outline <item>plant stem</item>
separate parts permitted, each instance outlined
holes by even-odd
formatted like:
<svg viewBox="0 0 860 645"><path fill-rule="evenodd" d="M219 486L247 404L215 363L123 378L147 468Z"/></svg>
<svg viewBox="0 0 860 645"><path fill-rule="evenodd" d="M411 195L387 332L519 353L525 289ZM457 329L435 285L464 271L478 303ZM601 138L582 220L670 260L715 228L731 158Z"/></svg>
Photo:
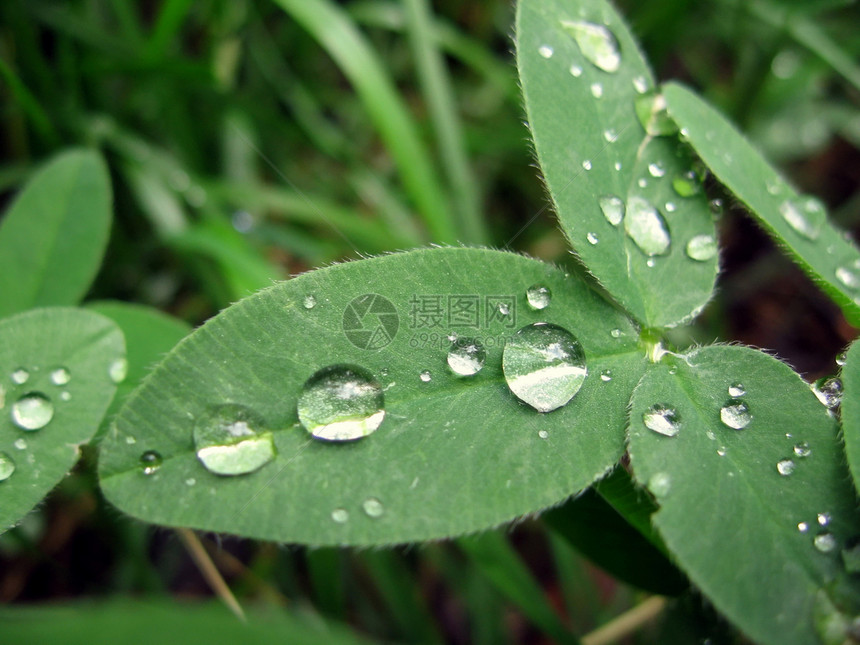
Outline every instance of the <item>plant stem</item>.
<svg viewBox="0 0 860 645"><path fill-rule="evenodd" d="M615 618L601 627L580 638L582 645L607 645L618 641L634 632L657 617L666 606L667 600L664 596L652 596L643 602Z"/></svg>
<svg viewBox="0 0 860 645"><path fill-rule="evenodd" d="M229 587L214 564L197 536L192 530L185 528L177 528L176 531L203 576L211 588L222 601L241 621L246 622L245 614Z"/></svg>

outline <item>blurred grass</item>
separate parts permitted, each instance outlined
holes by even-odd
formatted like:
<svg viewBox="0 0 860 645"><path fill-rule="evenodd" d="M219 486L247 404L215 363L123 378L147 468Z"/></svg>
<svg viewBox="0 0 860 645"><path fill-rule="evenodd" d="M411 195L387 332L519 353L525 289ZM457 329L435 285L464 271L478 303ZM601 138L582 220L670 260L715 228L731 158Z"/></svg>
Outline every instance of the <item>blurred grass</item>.
<svg viewBox="0 0 860 645"><path fill-rule="evenodd" d="M37 164L66 145L97 145L106 153L114 181L115 221L108 256L90 296L149 304L196 324L238 298L277 279L333 261L428 244L462 242L503 247L546 203L526 138L511 50L513 10L510 1L397 0L200 0L70 0L9 0L0 4L0 190L7 202ZM512 532L454 545L427 545L404 552L312 551L224 538L218 561L243 603L293 604L348 623L373 637L418 642L491 643L562 642L596 627L638 600L634 592L595 569L540 523L531 520ZM735 119L799 186L824 198L844 228L860 229L860 113L860 33L855 2L624 0L619 3L661 78L687 81ZM88 457L43 506L0 540L0 600L17 602L124 593L203 596L210 594L173 534L120 517L100 499ZM855 334L728 201L721 224L724 269L718 294L696 326L673 332L677 345L735 339L773 349L811 376L828 371L833 354ZM550 213L543 213L510 246L573 267ZM671 614L712 626L717 620L696 601L691 612L680 602Z"/></svg>

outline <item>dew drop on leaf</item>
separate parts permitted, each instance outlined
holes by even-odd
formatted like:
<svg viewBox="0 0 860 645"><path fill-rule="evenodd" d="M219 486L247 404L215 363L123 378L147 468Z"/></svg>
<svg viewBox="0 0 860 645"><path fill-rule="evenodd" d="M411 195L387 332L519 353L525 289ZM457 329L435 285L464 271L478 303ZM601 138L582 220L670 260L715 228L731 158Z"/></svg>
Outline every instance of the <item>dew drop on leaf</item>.
<svg viewBox="0 0 860 645"><path fill-rule="evenodd" d="M471 376L478 373L483 367L486 356L486 352L483 346L478 340L474 339L462 338L454 341L447 355L447 362L449 367L454 374L461 376Z"/></svg>
<svg viewBox="0 0 860 645"><path fill-rule="evenodd" d="M727 449L725 446L721 446L716 451L718 456L723 457L727 454Z"/></svg>
<svg viewBox="0 0 860 645"><path fill-rule="evenodd" d="M706 235L697 235L690 239L686 246L686 252L687 256L696 261L707 261L713 258L717 253L717 244L713 236L705 234Z"/></svg>
<svg viewBox="0 0 860 645"><path fill-rule="evenodd" d="M581 67L577 65L573 64L569 69L570 74L576 78L580 77L581 76L583 71Z"/></svg>
<svg viewBox="0 0 860 645"><path fill-rule="evenodd" d="M812 453L810 446L808 442L802 442L795 445L793 449L794 454L800 458L804 458L809 457Z"/></svg>
<svg viewBox="0 0 860 645"><path fill-rule="evenodd" d="M819 513L817 516L817 521L819 525L823 527L829 525L831 518L828 513Z"/></svg>
<svg viewBox="0 0 860 645"><path fill-rule="evenodd" d="M666 172L664 167L658 162L653 162L648 164L648 169L649 173L652 177L659 178L663 177Z"/></svg>
<svg viewBox="0 0 860 645"><path fill-rule="evenodd" d="M544 285L536 284L528 288L526 292L526 297L529 307L534 310L542 310L547 308L551 301L552 295L550 289Z"/></svg>
<svg viewBox="0 0 860 645"><path fill-rule="evenodd" d="M353 365L333 365L320 369L304 383L298 403L298 417L305 429L315 438L330 441L352 441L369 435L379 427L385 417L383 391L374 377L366 369Z"/></svg>
<svg viewBox="0 0 860 645"><path fill-rule="evenodd" d="M732 399L723 406L720 411L720 417L723 424L730 428L737 430L741 430L747 427L752 420L752 416L748 404L739 399Z"/></svg>
<svg viewBox="0 0 860 645"><path fill-rule="evenodd" d="M666 202L664 206L666 212L673 212L676 210L676 206L674 202Z"/></svg>
<svg viewBox="0 0 860 645"><path fill-rule="evenodd" d="M256 471L275 457L276 452L271 432L263 431L264 424L261 418L247 407L235 404L226 404L209 409L196 420L193 431L193 439L197 457L206 469L216 475L231 476L247 474Z"/></svg>
<svg viewBox="0 0 860 645"><path fill-rule="evenodd" d="M503 371L509 389L520 399L540 412L549 412L567 404L580 389L587 374L584 351L576 337L567 330L554 324L539 322L520 328L505 346L503 353Z"/></svg>
<svg viewBox="0 0 860 645"><path fill-rule="evenodd" d="M538 52L541 57L548 59L552 57L554 53L554 51L552 47L548 45L542 45L538 48Z"/></svg>
<svg viewBox="0 0 860 645"><path fill-rule="evenodd" d="M643 423L649 430L668 437L673 437L678 435L681 427L681 420L679 415L675 409L669 406L660 404L655 404L643 413Z"/></svg>
<svg viewBox="0 0 860 645"><path fill-rule="evenodd" d="M63 367L59 367L51 371L50 378L52 383L59 386L69 383L70 379L70 374L69 370Z"/></svg>
<svg viewBox="0 0 860 645"><path fill-rule="evenodd" d="M648 256L663 255L667 253L670 247L671 239L666 222L654 206L642 197L634 196L629 199L624 224L626 232L643 253Z"/></svg>
<svg viewBox="0 0 860 645"><path fill-rule="evenodd" d="M504 302L500 302L497 306L498 311L502 316L506 316L510 314L510 308L508 304Z"/></svg>
<svg viewBox="0 0 860 645"><path fill-rule="evenodd" d="M625 210L625 205L622 199L613 195L606 195L599 198L599 205L604 216L609 223L613 226L618 226L624 218Z"/></svg>
<svg viewBox="0 0 860 645"><path fill-rule="evenodd" d="M613 338L620 338L623 334L622 330L620 329L615 328L610 331L610 336Z"/></svg>
<svg viewBox="0 0 860 645"><path fill-rule="evenodd" d="M538 433L539 438L544 440L548 438L548 432L545 430L540 430Z"/></svg>
<svg viewBox="0 0 860 645"><path fill-rule="evenodd" d="M333 521L339 524L345 524L349 519L349 514L347 510L342 508L335 508L331 513L331 517Z"/></svg>
<svg viewBox="0 0 860 645"><path fill-rule="evenodd" d="M149 450L141 454L141 456L139 460L141 469L144 475L152 475L159 469L162 463L162 457L157 451Z"/></svg>
<svg viewBox="0 0 860 645"><path fill-rule="evenodd" d="M837 377L823 377L815 382L812 389L819 402L829 410L836 410L841 404L843 393L843 386L841 380Z"/></svg>
<svg viewBox="0 0 860 645"><path fill-rule="evenodd" d="M303 307L308 310L313 309L316 305L316 298L312 295L306 295L303 300Z"/></svg>
<svg viewBox="0 0 860 645"><path fill-rule="evenodd" d="M797 524L797 528L799 532L804 533L808 532L809 528L809 526L807 522L801 522Z"/></svg>
<svg viewBox="0 0 860 645"><path fill-rule="evenodd" d="M792 229L805 238L812 241L816 240L826 219L826 212L821 202L814 198L809 197L799 200L786 200L781 203L779 209L782 216Z"/></svg>
<svg viewBox="0 0 860 645"><path fill-rule="evenodd" d="M421 381L426 383L431 381L432 379L432 375L430 371L428 370L423 370L419 375L419 377Z"/></svg>
<svg viewBox="0 0 860 645"><path fill-rule="evenodd" d="M709 201L709 209L715 219L720 217L722 215L723 207L723 203L721 199L716 198Z"/></svg>
<svg viewBox="0 0 860 645"><path fill-rule="evenodd" d="M672 181L673 190L681 197L691 197L701 192L702 186L696 173L692 169L675 176Z"/></svg>
<svg viewBox="0 0 860 645"><path fill-rule="evenodd" d="M0 482L7 480L11 477L15 470L15 463L11 457L5 452L0 452Z"/></svg>
<svg viewBox="0 0 860 645"><path fill-rule="evenodd" d="M589 160L584 160L581 164L584 170L589 171L592 169L592 162Z"/></svg>
<svg viewBox="0 0 860 645"><path fill-rule="evenodd" d="M846 351L842 351L835 357L835 361L838 366L844 366L846 362L847 358L847 353Z"/></svg>
<svg viewBox="0 0 860 645"><path fill-rule="evenodd" d="M601 381L606 382L608 382L612 380L612 375L611 370L607 369L601 372L600 377Z"/></svg>
<svg viewBox="0 0 860 645"><path fill-rule="evenodd" d="M362 504L362 508L364 512L368 517L376 519L383 515L385 510L383 505L380 500L374 497L369 497Z"/></svg>
<svg viewBox="0 0 860 645"><path fill-rule="evenodd" d="M779 474L783 476L789 476L794 472L795 468L795 464L793 460L789 459L783 459L776 463L776 468Z"/></svg>
<svg viewBox="0 0 860 645"><path fill-rule="evenodd" d="M594 98L598 99L603 96L603 87L601 83L593 83L590 87L591 93Z"/></svg>
<svg viewBox="0 0 860 645"><path fill-rule="evenodd" d="M11 380L15 383L19 385L26 383L30 375L27 369L22 368L18 368L12 372L11 376Z"/></svg>
<svg viewBox="0 0 860 645"><path fill-rule="evenodd" d="M580 49L584 58L603 71L613 73L619 69L621 62L621 55L618 42L614 35L606 26L584 21L566 21L561 21L562 27L573 37Z"/></svg>
<svg viewBox="0 0 860 645"><path fill-rule="evenodd" d="M671 479L668 473L659 472L652 475L648 482L648 489L657 497L664 497L669 493L671 486Z"/></svg>
<svg viewBox="0 0 860 645"><path fill-rule="evenodd" d="M43 428L52 420L54 413L54 406L50 399L45 395L39 392L29 392L18 399L12 406L11 415L14 424L25 431L34 431Z"/></svg>
<svg viewBox="0 0 860 645"><path fill-rule="evenodd" d="M745 387L740 383L734 383L728 387L728 394L733 398L744 396L746 393Z"/></svg>
<svg viewBox="0 0 860 645"><path fill-rule="evenodd" d="M635 91L639 94L643 94L647 92L649 87L647 79L643 76L638 76L633 78L633 84Z"/></svg>
<svg viewBox="0 0 860 645"><path fill-rule="evenodd" d="M856 260L851 266L841 266L836 269L835 276L840 283L847 288L853 290L860 290L860 260Z"/></svg>
<svg viewBox="0 0 860 645"><path fill-rule="evenodd" d="M114 360L108 368L108 373L110 378L113 383L118 384L124 381L127 375L128 369L128 363L125 357Z"/></svg>
<svg viewBox="0 0 860 645"><path fill-rule="evenodd" d="M838 546L837 541L833 534L827 531L817 533L813 540L813 544L818 551L824 553L829 553L835 550Z"/></svg>
<svg viewBox="0 0 860 645"><path fill-rule="evenodd" d="M25 439L23 438L18 438L14 443L15 448L19 450L26 450L27 448L27 443Z"/></svg>
<svg viewBox="0 0 860 645"><path fill-rule="evenodd" d="M604 138L607 142L612 143L617 139L617 133L612 129L606 129L603 134Z"/></svg>
<svg viewBox="0 0 860 645"><path fill-rule="evenodd" d="M67 391L62 391L60 394L60 399L63 401L67 401L71 400L71 393Z"/></svg>
<svg viewBox="0 0 860 645"><path fill-rule="evenodd" d="M599 238L595 233L591 232L587 233L586 238L589 244L593 246L598 244L599 242Z"/></svg>

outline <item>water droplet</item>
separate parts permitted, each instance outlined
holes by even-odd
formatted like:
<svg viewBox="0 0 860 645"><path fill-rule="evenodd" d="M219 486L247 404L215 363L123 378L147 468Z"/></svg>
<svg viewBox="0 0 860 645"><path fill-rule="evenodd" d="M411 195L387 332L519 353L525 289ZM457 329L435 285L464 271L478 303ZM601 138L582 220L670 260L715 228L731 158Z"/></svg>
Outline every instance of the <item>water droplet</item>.
<svg viewBox="0 0 860 645"><path fill-rule="evenodd" d="M362 508L366 515L375 519L381 517L384 513L384 507L380 500L374 497L369 497L362 504Z"/></svg>
<svg viewBox="0 0 860 645"><path fill-rule="evenodd" d="M529 307L534 310L542 310L548 307L551 301L552 293L546 286L535 284L528 288L526 292L526 296Z"/></svg>
<svg viewBox="0 0 860 645"><path fill-rule="evenodd" d="M633 78L633 85L636 92L640 94L643 94L647 92L649 87L647 79L643 76L638 76Z"/></svg>
<svg viewBox="0 0 860 645"><path fill-rule="evenodd" d="M316 298L312 295L306 295L303 300L303 307L308 310L312 309L317 305Z"/></svg>
<svg viewBox="0 0 860 645"><path fill-rule="evenodd" d="M639 178L637 181L637 185L641 188L645 188L647 185L647 180L644 178Z"/></svg>
<svg viewBox="0 0 860 645"><path fill-rule="evenodd" d="M594 98L598 99L603 96L603 88L602 84L598 83L593 83L590 87L591 92Z"/></svg>
<svg viewBox="0 0 860 645"><path fill-rule="evenodd" d="M795 468L795 462L790 459L783 459L776 463L777 470L781 476L789 476L794 472Z"/></svg>
<svg viewBox="0 0 860 645"><path fill-rule="evenodd" d="M721 422L730 428L737 430L741 430L747 427L752 419L748 404L739 399L732 399L721 408L720 413Z"/></svg>
<svg viewBox="0 0 860 645"><path fill-rule="evenodd" d="M686 253L691 259L704 262L709 260L716 256L717 252L717 244L713 236L709 235L697 235L689 240L686 246Z"/></svg>
<svg viewBox="0 0 860 645"><path fill-rule="evenodd" d="M653 162L648 164L648 170L652 177L659 178L663 177L666 172L664 167L658 162Z"/></svg>
<svg viewBox="0 0 860 645"><path fill-rule="evenodd" d="M566 404L580 389L587 374L584 352L580 343L568 330L553 324L540 322L520 328L505 346L503 353L503 371L508 387L520 399L540 412L549 412Z"/></svg>
<svg viewBox="0 0 860 645"><path fill-rule="evenodd" d="M613 195L606 195L599 198L599 205L606 220L613 226L618 226L624 218L625 210L625 205L622 199Z"/></svg>
<svg viewBox="0 0 860 645"><path fill-rule="evenodd" d="M824 527L830 524L831 518L828 513L819 513L816 518L819 525Z"/></svg>
<svg viewBox="0 0 860 645"><path fill-rule="evenodd" d="M813 241L817 239L826 218L826 212L821 202L814 198L809 197L798 201L786 200L781 203L779 209L781 214L785 220L798 234L807 239Z"/></svg>
<svg viewBox="0 0 860 645"><path fill-rule="evenodd" d="M836 277L842 285L851 290L860 290L860 261L856 261L852 266L841 266L836 269L835 274Z"/></svg>
<svg viewBox="0 0 860 645"><path fill-rule="evenodd" d="M581 76L583 71L581 67L575 64L570 66L569 70L571 75L577 78Z"/></svg>
<svg viewBox="0 0 860 645"><path fill-rule="evenodd" d="M652 268L656 266L656 262L654 258L648 258L646 261L646 265L648 268Z"/></svg>
<svg viewBox="0 0 860 645"><path fill-rule="evenodd" d="M728 386L728 394L732 397L740 397L745 395L746 393L745 387L740 383L736 383Z"/></svg>
<svg viewBox="0 0 860 645"><path fill-rule="evenodd" d="M610 332L611 337L614 338L620 338L623 334L622 330L615 328L617 329L612 329Z"/></svg>
<svg viewBox="0 0 860 645"><path fill-rule="evenodd" d="M18 438L14 443L15 448L19 450L23 450L27 449L27 444L26 440L22 438Z"/></svg>
<svg viewBox="0 0 860 645"><path fill-rule="evenodd" d="M809 526L807 522L801 522L797 524L797 528L799 532L804 533L808 532L809 528Z"/></svg>
<svg viewBox="0 0 860 645"><path fill-rule="evenodd" d="M676 210L676 206L674 202L666 202L664 206L666 212L673 212Z"/></svg>
<svg viewBox="0 0 860 645"><path fill-rule="evenodd" d="M55 369L51 372L50 377L52 383L59 386L67 384L70 380L70 372L64 366L59 368Z"/></svg>
<svg viewBox="0 0 860 645"><path fill-rule="evenodd" d="M642 197L634 196L629 199L624 224L626 232L646 256L662 255L668 252L671 240L666 222L653 205Z"/></svg>
<svg viewBox="0 0 860 645"><path fill-rule="evenodd" d="M604 139L608 142L613 143L617 139L617 135L614 129L608 129L603 132Z"/></svg>
<svg viewBox="0 0 860 645"><path fill-rule="evenodd" d="M835 550L838 545L837 541L834 535L827 531L818 533L814 538L813 543L817 550L822 553L829 553Z"/></svg>
<svg viewBox="0 0 860 645"><path fill-rule="evenodd" d="M199 417L194 425L193 439L197 457L207 470L218 475L230 476L246 474L256 471L275 457L276 452L271 432L263 432L264 423L261 418L247 407L235 404L226 404L212 408Z"/></svg>
<svg viewBox="0 0 860 645"><path fill-rule="evenodd" d="M678 132L677 124L669 116L665 99L662 94L651 92L637 97L635 101L635 110L639 120L647 134L654 136L666 136L673 135Z"/></svg>
<svg viewBox="0 0 860 645"><path fill-rule="evenodd" d="M717 452L718 456L723 457L727 454L727 449L725 446L721 446L721 447L717 449Z"/></svg>
<svg viewBox="0 0 860 645"><path fill-rule="evenodd" d="M30 392L18 399L11 409L11 416L14 423L23 430L32 431L38 430L44 427L52 420L54 413L54 406L48 397L39 392Z"/></svg>
<svg viewBox="0 0 860 645"><path fill-rule="evenodd" d="M584 58L603 71L613 73L618 70L621 62L621 56L617 40L612 32L604 25L583 21L562 21L561 25L575 40Z"/></svg>
<svg viewBox="0 0 860 645"><path fill-rule="evenodd" d="M808 442L802 442L794 445L793 451L795 455L801 458L805 458L810 456L812 452L810 446Z"/></svg>
<svg viewBox="0 0 860 645"><path fill-rule="evenodd" d="M834 411L840 407L843 394L843 386L841 380L837 377L823 377L815 382L812 388L815 395L822 404L829 410Z"/></svg>
<svg viewBox="0 0 860 645"><path fill-rule="evenodd" d="M620 171L622 168L622 164L619 160L614 163L614 167L616 171Z"/></svg>
<svg viewBox="0 0 860 645"><path fill-rule="evenodd" d="M423 370L419 375L420 380L423 382L430 382L432 379L432 375L430 371L428 370Z"/></svg>
<svg viewBox="0 0 860 645"><path fill-rule="evenodd" d="M652 406L643 413L643 422L647 428L659 434L669 437L674 437L679 433L681 424L680 417L675 409L665 405L658 404Z"/></svg>
<svg viewBox="0 0 860 645"><path fill-rule="evenodd" d="M698 176L692 169L675 176L672 181L673 190L681 197L691 197L701 192L702 187Z"/></svg>
<svg viewBox="0 0 860 645"><path fill-rule="evenodd" d="M470 376L479 372L483 367L486 356L486 352L483 346L477 339L458 339L454 341L447 355L447 362L452 372L461 376Z"/></svg>
<svg viewBox="0 0 860 645"><path fill-rule="evenodd" d="M591 170L592 168L592 162L589 160L584 160L581 165L587 171Z"/></svg>
<svg viewBox="0 0 860 645"><path fill-rule="evenodd" d="M345 524L349 519L349 514L347 510L342 508L336 508L331 513L331 517L333 521L339 524Z"/></svg>
<svg viewBox="0 0 860 645"><path fill-rule="evenodd" d="M502 316L506 316L510 314L510 308L508 304L504 302L500 302L497 306L498 311Z"/></svg>
<svg viewBox="0 0 860 645"><path fill-rule="evenodd" d="M538 52L543 58L548 59L552 57L554 53L554 49L548 45L542 45L538 48Z"/></svg>
<svg viewBox="0 0 860 645"><path fill-rule="evenodd" d="M19 385L26 383L29 378L29 373L26 369L22 368L18 368L12 372L11 376L11 380L15 383Z"/></svg>
<svg viewBox="0 0 860 645"><path fill-rule="evenodd" d="M657 497L664 497L669 493L671 486L671 479L668 473L659 472L652 475L648 482L648 489Z"/></svg>
<svg viewBox="0 0 860 645"><path fill-rule="evenodd" d="M185 480L185 484L188 486L194 486L196 483L196 479L194 478L188 478Z"/></svg>
<svg viewBox="0 0 860 645"><path fill-rule="evenodd" d="M15 470L15 463L9 455L4 452L0 452L0 482L7 480L11 477Z"/></svg>
<svg viewBox="0 0 860 645"><path fill-rule="evenodd" d="M718 218L722 215L723 207L723 202L720 198L716 198L709 201L709 208L714 218Z"/></svg>
<svg viewBox="0 0 860 645"><path fill-rule="evenodd" d="M240 210L233 213L231 217L231 224L236 231L240 233L248 233L255 227L255 219L253 215L247 211Z"/></svg>
<svg viewBox="0 0 860 645"><path fill-rule="evenodd" d="M591 232L589 232L586 237L587 240L589 244L593 245L597 245L599 242L599 238L595 233Z"/></svg>
<svg viewBox="0 0 860 645"><path fill-rule="evenodd" d="M109 366L108 371L109 376L112 382L118 384L124 381L128 372L128 361L125 357L114 360Z"/></svg>
<svg viewBox="0 0 860 645"><path fill-rule="evenodd" d="M383 391L371 374L361 367L350 365L333 365L319 370L304 383L298 403L298 415L302 424L315 438L333 441L350 441L364 437L375 431L385 417Z"/></svg>
<svg viewBox="0 0 860 645"><path fill-rule="evenodd" d="M847 540L841 552L841 556L843 564L847 572L851 574L856 574L860 573L860 536L853 536Z"/></svg>
<svg viewBox="0 0 860 645"><path fill-rule="evenodd" d="M612 380L612 374L611 370L607 369L601 372L600 377L601 381L606 382L608 382Z"/></svg>
<svg viewBox="0 0 860 645"><path fill-rule="evenodd" d="M63 401L67 401L71 400L71 393L67 391L62 391L60 394L60 399Z"/></svg>
<svg viewBox="0 0 860 645"><path fill-rule="evenodd" d="M132 445L136 444L136 440L134 436L129 435L125 437L125 441L127 445Z"/></svg>
<svg viewBox="0 0 860 645"><path fill-rule="evenodd" d="M544 440L548 438L548 432L545 430L540 430L538 433L539 438Z"/></svg>
<svg viewBox="0 0 860 645"><path fill-rule="evenodd" d="M162 457L157 451L151 450L142 453L139 461L141 469L144 475L152 475L159 469L162 463Z"/></svg>
<svg viewBox="0 0 860 645"><path fill-rule="evenodd" d="M835 356L835 361L838 366L844 366L847 360L847 351L842 351Z"/></svg>

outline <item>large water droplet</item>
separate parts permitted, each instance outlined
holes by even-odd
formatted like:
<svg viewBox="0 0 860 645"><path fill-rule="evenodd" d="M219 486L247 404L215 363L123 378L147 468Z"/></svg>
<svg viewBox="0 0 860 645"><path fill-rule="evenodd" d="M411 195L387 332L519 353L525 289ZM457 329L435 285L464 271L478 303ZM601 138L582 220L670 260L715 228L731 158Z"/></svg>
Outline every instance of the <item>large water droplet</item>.
<svg viewBox="0 0 860 645"><path fill-rule="evenodd" d="M698 176L692 169L677 175L673 178L672 185L675 192L682 197L691 197L701 192L702 187Z"/></svg>
<svg viewBox="0 0 860 645"><path fill-rule="evenodd" d="M50 377L51 381L56 385L60 386L68 384L70 380L70 374L69 370L63 367L59 367L51 371Z"/></svg>
<svg viewBox="0 0 860 645"><path fill-rule="evenodd" d="M108 371L109 376L112 382L118 384L124 381L128 372L128 361L125 357L114 360L109 366Z"/></svg>
<svg viewBox="0 0 860 645"><path fill-rule="evenodd" d="M823 377L815 382L812 388L815 395L822 404L829 410L834 411L839 408L842 400L843 392L843 386L841 380L837 377Z"/></svg>
<svg viewBox="0 0 860 645"><path fill-rule="evenodd" d="M375 497L371 497L362 502L362 508L367 516L375 519L381 517L384 513L384 507L381 501Z"/></svg>
<svg viewBox="0 0 860 645"><path fill-rule="evenodd" d="M256 471L275 457L276 452L271 432L263 432L264 423L261 418L247 407L235 404L226 404L211 409L204 413L194 424L193 437L197 457L209 472L219 475L230 476L246 474Z"/></svg>
<svg viewBox="0 0 860 645"><path fill-rule="evenodd" d="M5 452L0 452L0 482L7 480L11 477L15 470L15 463L11 457Z"/></svg>
<svg viewBox="0 0 860 645"><path fill-rule="evenodd" d="M657 497L664 497L669 493L671 486L671 479L668 473L659 472L652 475L648 482L648 489Z"/></svg>
<svg viewBox="0 0 860 645"><path fill-rule="evenodd" d="M642 252L648 256L663 255L667 253L670 247L671 239L666 222L653 205L644 198L634 196L629 199L624 224L627 233Z"/></svg>
<svg viewBox="0 0 860 645"><path fill-rule="evenodd" d="M635 101L635 110L640 122L647 133L653 136L666 136L673 135L679 131L676 124L669 116L665 99L662 94L652 92L637 97Z"/></svg>
<svg viewBox="0 0 860 645"><path fill-rule="evenodd" d="M746 393L745 387L740 383L736 383L728 386L728 394L734 398L744 396Z"/></svg>
<svg viewBox="0 0 860 645"><path fill-rule="evenodd" d="M704 234L706 235L698 235L691 238L686 246L686 253L691 259L703 262L712 259L717 253L717 244L713 236Z"/></svg>
<svg viewBox="0 0 860 645"><path fill-rule="evenodd" d="M534 310L542 310L549 306L552 295L550 289L547 287L539 284L535 284L528 288L526 292L526 296L529 307Z"/></svg>
<svg viewBox="0 0 860 645"><path fill-rule="evenodd" d="M486 352L482 344L477 339L459 338L453 342L447 356L447 362L452 372L461 376L470 376L479 372L483 367L486 356Z"/></svg>
<svg viewBox="0 0 860 645"><path fill-rule="evenodd" d="M779 208L781 214L787 223L800 235L810 240L816 240L826 219L826 212L821 202L814 198L809 197L799 200L787 200L782 202Z"/></svg>
<svg viewBox="0 0 860 645"><path fill-rule="evenodd" d="M599 205L607 221L613 226L618 226L624 217L625 211L625 205L622 199L613 195L607 195L599 198Z"/></svg>
<svg viewBox="0 0 860 645"><path fill-rule="evenodd" d="M554 53L554 51L552 47L548 45L542 45L538 48L538 52L541 57L548 59L552 57Z"/></svg>
<svg viewBox="0 0 860 645"><path fill-rule="evenodd" d="M566 21L561 21L562 27L573 37L585 58L591 63L605 72L612 73L618 71L621 61L621 56L617 40L614 35L606 26L584 21Z"/></svg>
<svg viewBox="0 0 860 645"><path fill-rule="evenodd" d="M14 423L23 430L32 431L38 430L44 427L52 420L54 413L54 407L50 399L45 395L39 392L30 392L19 398L11 408L11 416Z"/></svg>
<svg viewBox="0 0 860 645"><path fill-rule="evenodd" d="M320 369L304 383L298 403L298 416L304 428L316 438L331 441L351 441L367 436L377 429L385 417L383 392L379 384L371 374L363 368L352 365L334 365Z"/></svg>
<svg viewBox="0 0 860 645"><path fill-rule="evenodd" d="M553 324L540 322L520 328L505 346L503 353L503 371L508 387L520 399L540 412L549 412L563 406L579 391L587 375L587 371L583 349L576 337L564 328Z"/></svg>
<svg viewBox="0 0 860 645"><path fill-rule="evenodd" d="M835 356L835 361L838 366L844 366L847 360L847 351L842 351Z"/></svg>
<svg viewBox="0 0 860 645"><path fill-rule="evenodd" d="M823 553L829 553L835 550L838 545L837 541L834 535L828 531L824 531L819 533L814 537L813 542L814 545L817 550Z"/></svg>
<svg viewBox="0 0 860 645"><path fill-rule="evenodd" d="M794 471L796 466L794 461L790 459L783 459L776 463L777 470L781 476L787 476L791 475Z"/></svg>
<svg viewBox="0 0 860 645"><path fill-rule="evenodd" d="M144 475L152 475L159 469L162 463L162 456L156 451L150 450L143 453L142 454L139 461L141 469Z"/></svg>
<svg viewBox="0 0 860 645"><path fill-rule="evenodd" d="M18 368L12 372L11 376L11 380L15 383L19 385L26 383L30 376L29 371L23 368Z"/></svg>
<svg viewBox="0 0 860 645"><path fill-rule="evenodd" d="M669 437L673 437L679 434L681 423L680 416L675 409L666 405L658 404L652 406L643 413L643 422L647 428L659 434Z"/></svg>
<svg viewBox="0 0 860 645"><path fill-rule="evenodd" d="M737 430L745 429L753 419L748 404L739 399L732 399L723 406L720 411L720 417L722 422L728 427Z"/></svg>

